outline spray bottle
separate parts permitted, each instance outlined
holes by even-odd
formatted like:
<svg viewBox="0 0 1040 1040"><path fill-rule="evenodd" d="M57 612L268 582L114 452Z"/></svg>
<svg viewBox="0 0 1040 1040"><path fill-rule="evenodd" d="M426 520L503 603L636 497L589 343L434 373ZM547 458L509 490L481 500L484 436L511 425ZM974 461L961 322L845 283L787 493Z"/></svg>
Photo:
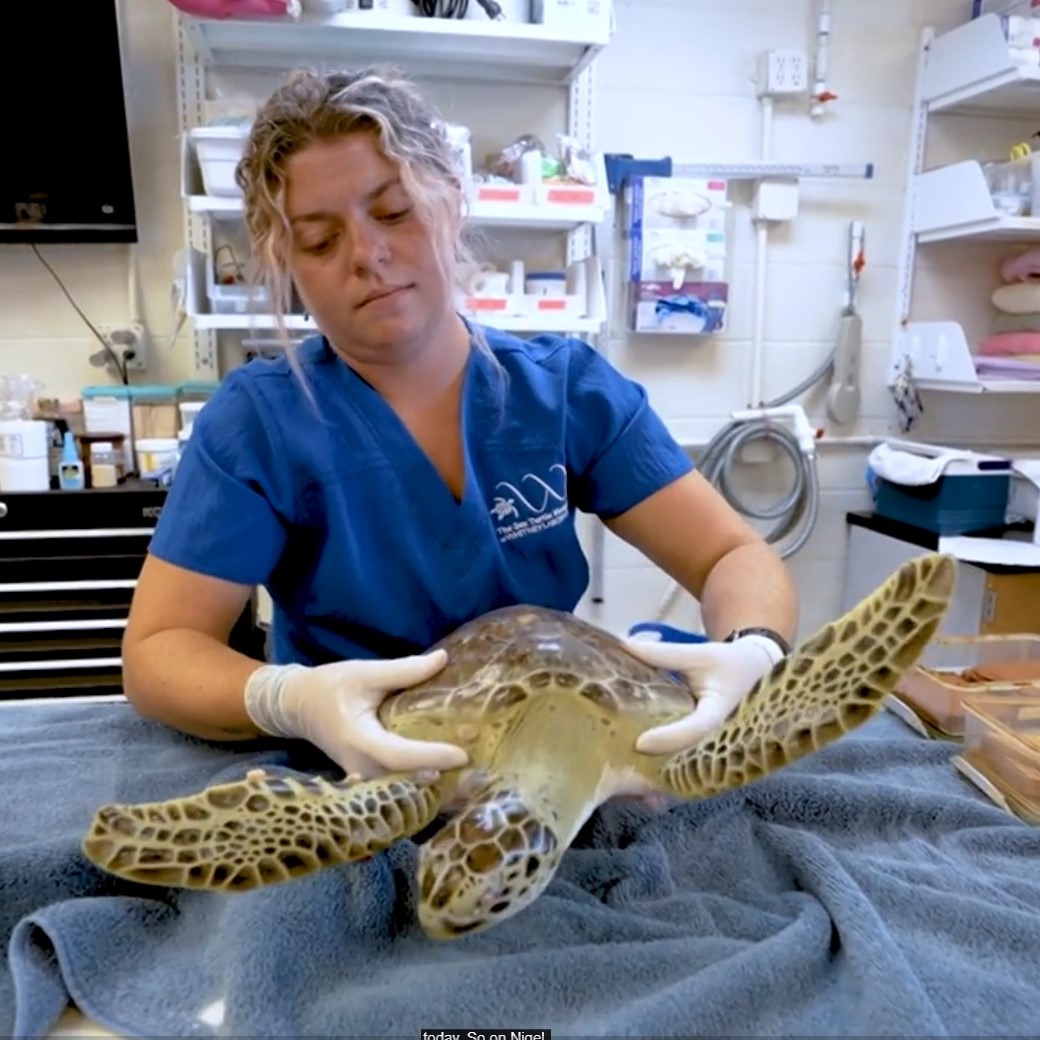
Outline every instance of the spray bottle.
<svg viewBox="0 0 1040 1040"><path fill-rule="evenodd" d="M67 490L79 490L85 487L84 467L77 450L74 433L68 429L64 435L62 455L58 465L58 474L59 488Z"/></svg>

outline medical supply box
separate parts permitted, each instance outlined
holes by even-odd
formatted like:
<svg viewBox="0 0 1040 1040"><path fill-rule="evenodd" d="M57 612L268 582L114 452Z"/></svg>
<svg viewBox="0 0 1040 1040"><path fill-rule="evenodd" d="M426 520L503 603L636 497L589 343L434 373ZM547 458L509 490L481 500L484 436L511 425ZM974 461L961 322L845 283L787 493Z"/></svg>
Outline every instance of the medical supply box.
<svg viewBox="0 0 1040 1040"><path fill-rule="evenodd" d="M628 292L629 327L635 332L695 335L725 332L729 295L727 277L727 179L711 178L634 175L629 177L625 190L627 217L625 229L629 253Z"/></svg>

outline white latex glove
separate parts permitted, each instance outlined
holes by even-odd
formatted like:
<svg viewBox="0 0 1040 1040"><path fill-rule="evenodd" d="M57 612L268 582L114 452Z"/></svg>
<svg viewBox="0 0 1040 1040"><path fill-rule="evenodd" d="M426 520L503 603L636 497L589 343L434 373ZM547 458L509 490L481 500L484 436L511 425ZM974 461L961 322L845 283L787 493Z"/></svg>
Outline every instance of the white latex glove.
<svg viewBox="0 0 1040 1040"><path fill-rule="evenodd" d="M644 732L636 742L636 751L654 754L670 754L694 745L720 726L740 703L759 679L768 673L783 656L780 648L772 639L757 635L746 635L731 642L679 643L643 640L636 638L626 640L626 649L646 663L682 674L697 697L696 709L685 717Z"/></svg>
<svg viewBox="0 0 1040 1040"><path fill-rule="evenodd" d="M251 675L245 687L245 709L256 726L269 735L305 739L319 748L348 774L367 779L392 771L445 770L466 765L469 755L462 749L451 744L411 740L391 733L382 726L375 712L388 693L414 685L441 671L448 659L445 650L438 650L431 653L389 660L351 660L310 667L297 664L265 665Z"/></svg>

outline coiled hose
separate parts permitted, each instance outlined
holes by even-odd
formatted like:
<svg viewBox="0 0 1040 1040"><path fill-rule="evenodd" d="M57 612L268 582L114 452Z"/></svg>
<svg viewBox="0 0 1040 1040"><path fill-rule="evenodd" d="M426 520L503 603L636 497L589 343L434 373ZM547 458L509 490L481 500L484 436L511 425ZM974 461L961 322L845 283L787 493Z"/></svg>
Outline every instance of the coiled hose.
<svg viewBox="0 0 1040 1040"><path fill-rule="evenodd" d="M779 551L781 558L786 559L798 552L806 543L814 530L819 515L820 493L816 457L807 455L800 450L798 439L787 426L767 418L733 420L712 437L698 460L698 470L714 485L733 508L746 517L764 521L777 520L776 526L764 536L768 543L775 545L800 526L795 538ZM766 441L776 445L790 459L794 469L794 480L787 494L771 506L758 508L750 505L741 499L734 487L732 469L742 448L753 441ZM836 349L817 369L801 383L775 399L764 404L761 408L776 408L791 402L833 373L836 356ZM655 615L655 621L663 620L682 591L678 583L672 581Z"/></svg>

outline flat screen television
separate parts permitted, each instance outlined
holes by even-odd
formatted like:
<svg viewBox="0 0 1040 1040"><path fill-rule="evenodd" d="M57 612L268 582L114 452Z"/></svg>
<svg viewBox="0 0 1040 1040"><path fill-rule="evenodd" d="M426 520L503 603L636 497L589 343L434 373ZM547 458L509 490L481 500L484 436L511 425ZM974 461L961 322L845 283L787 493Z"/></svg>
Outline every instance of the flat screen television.
<svg viewBox="0 0 1040 1040"><path fill-rule="evenodd" d="M137 242L137 226L121 53L119 0L75 0L58 5L18 0L4 6L3 32L8 44L8 59L0 63L0 104L4 114L0 160L0 243L44 243Z"/></svg>

